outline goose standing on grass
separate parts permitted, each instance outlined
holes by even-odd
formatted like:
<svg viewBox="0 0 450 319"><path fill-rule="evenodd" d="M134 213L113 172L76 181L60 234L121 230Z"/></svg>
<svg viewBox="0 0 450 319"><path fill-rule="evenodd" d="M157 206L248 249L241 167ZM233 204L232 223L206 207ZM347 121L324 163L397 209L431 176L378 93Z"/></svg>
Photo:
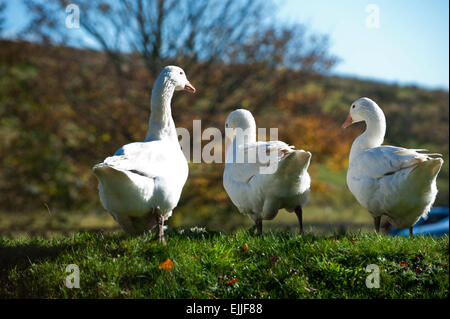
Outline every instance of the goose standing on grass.
<svg viewBox="0 0 450 319"><path fill-rule="evenodd" d="M424 150L412 149L390 146L381 146L384 139L386 128L386 122L384 114L380 107L371 99L363 97L357 100L351 105L349 114L342 127L346 128L353 123L366 121L366 131L354 140L351 148L347 176L347 183L350 190L362 206L368 210L374 219L375 229L379 232L381 216L386 215L390 223L397 228L409 228L412 237L412 227L421 216L426 216L435 200L437 192L436 178L443 163L441 158L432 158L441 154L424 154L419 152Z"/></svg>
<svg viewBox="0 0 450 319"><path fill-rule="evenodd" d="M226 141L226 161L223 179L223 185L233 203L241 213L249 216L255 223L258 235L262 233L262 220L271 220L276 216L279 210L283 208L290 212L295 211L299 221L300 232L303 233L302 208L307 204L310 187L310 177L307 171L312 153L301 150L293 150L292 146L280 141L272 141L266 142L256 141L256 125L253 115L248 111L241 108L230 113L225 124L226 130L232 130L232 141ZM262 172L262 169L269 167L269 161L265 161L258 157L259 152L266 154L272 151L276 156L276 170L270 174ZM256 161L248 160L244 162L238 160L238 154L250 156L252 152Z"/></svg>
<svg viewBox="0 0 450 319"><path fill-rule="evenodd" d="M184 185L188 175L188 164L179 144L174 122L171 113L171 101L174 91L184 90L194 93L195 89L187 79L183 70L176 66L167 66L162 71L155 82L151 98L151 111L148 131L144 142L137 142L124 145L112 156L105 159L103 163L98 164L93 167L93 171L99 182L98 188L101 201L104 207L114 218L126 232L134 234L141 233L158 225L158 241L164 241L164 222L172 215L172 211L177 205Z"/></svg>

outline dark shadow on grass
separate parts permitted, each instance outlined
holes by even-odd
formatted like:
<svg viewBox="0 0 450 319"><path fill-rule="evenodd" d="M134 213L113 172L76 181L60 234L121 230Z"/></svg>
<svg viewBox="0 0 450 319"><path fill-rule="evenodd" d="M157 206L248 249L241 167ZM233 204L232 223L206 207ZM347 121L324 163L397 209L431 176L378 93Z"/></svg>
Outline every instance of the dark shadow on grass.
<svg viewBox="0 0 450 319"><path fill-rule="evenodd" d="M70 245L66 244L62 245L58 245L50 247L44 247L39 245L33 244L25 244L23 245L19 245L12 247L4 247L0 246L0 269L2 272L10 270L16 266L21 268L25 268L29 266L33 263L36 263L42 260L48 259L53 260L57 258L60 254L70 249L76 248L80 244L74 245Z"/></svg>
<svg viewBox="0 0 450 319"><path fill-rule="evenodd" d="M61 254L80 245L81 244L76 244L72 245L68 244L58 245L50 247L46 247L31 243L29 244L17 245L12 247L10 246L0 246L0 284L5 290L10 290L10 288L6 289L8 287L12 284L9 279L9 276L12 269L15 268L20 272L26 271L33 263L37 263L43 260L54 260Z"/></svg>
<svg viewBox="0 0 450 319"><path fill-rule="evenodd" d="M33 263L37 263L44 260L55 260L57 257L65 252L76 249L86 245L85 242L74 243L70 244L66 243L62 244L55 244L51 246L45 246L30 242L31 243L17 244L13 246L5 246L0 243L0 270L2 274L10 270L15 267L26 268ZM89 231L87 232L79 232L76 234L83 236L83 234L93 235L97 238L108 241L130 239L130 236L124 233L106 233L95 231ZM65 236L62 233L61 236Z"/></svg>

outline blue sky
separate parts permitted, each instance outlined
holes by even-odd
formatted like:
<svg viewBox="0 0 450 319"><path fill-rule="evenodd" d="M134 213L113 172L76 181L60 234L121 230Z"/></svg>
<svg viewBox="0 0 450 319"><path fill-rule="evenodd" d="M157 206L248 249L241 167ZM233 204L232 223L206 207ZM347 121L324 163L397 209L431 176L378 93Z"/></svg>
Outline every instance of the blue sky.
<svg viewBox="0 0 450 319"><path fill-rule="evenodd" d="M449 89L449 0L315 0L275 0L279 6L278 17L281 21L305 23L312 31L329 34L331 44L331 52L340 57L341 61L334 69L334 73L384 81L391 83L406 84L414 84L429 88L440 88ZM26 12L20 0L8 0L6 33L13 36L24 24L27 20ZM365 23L369 13L365 11L368 4L375 4L379 9L379 28L368 28Z"/></svg>
<svg viewBox="0 0 450 319"><path fill-rule="evenodd" d="M374 0L370 1L356 0L311 1L307 0L278 0L280 7L278 15L283 21L303 22L315 31L329 34L331 42L331 51L342 59L341 63L334 69L336 73L386 81L391 83L408 84L415 84L431 88L449 88L449 0ZM369 14L365 11L367 4L376 4L379 9L379 28L366 28L366 19Z"/></svg>

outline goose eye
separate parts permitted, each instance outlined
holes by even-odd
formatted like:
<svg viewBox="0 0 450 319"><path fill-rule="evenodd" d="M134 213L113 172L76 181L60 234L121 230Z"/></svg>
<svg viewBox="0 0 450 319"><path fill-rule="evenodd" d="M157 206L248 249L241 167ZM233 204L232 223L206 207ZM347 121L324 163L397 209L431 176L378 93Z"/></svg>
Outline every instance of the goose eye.
<svg viewBox="0 0 450 319"><path fill-rule="evenodd" d="M356 108L355 107L355 105L352 105L352 109Z"/></svg>
<svg viewBox="0 0 450 319"><path fill-rule="evenodd" d="M183 75L183 72L180 72L180 75Z"/></svg>

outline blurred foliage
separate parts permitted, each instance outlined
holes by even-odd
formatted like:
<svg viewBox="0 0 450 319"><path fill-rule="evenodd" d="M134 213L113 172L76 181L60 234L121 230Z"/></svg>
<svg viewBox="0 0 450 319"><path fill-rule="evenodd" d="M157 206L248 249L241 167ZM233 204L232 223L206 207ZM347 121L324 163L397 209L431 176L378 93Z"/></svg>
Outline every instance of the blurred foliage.
<svg viewBox="0 0 450 319"><path fill-rule="evenodd" d="M85 208L100 210L96 180L90 169L125 143L144 139L147 130L151 88L157 74L152 74L139 58L129 65L133 72L119 76L103 52L56 46L46 46L25 42L0 41L0 186L2 210L17 211L55 209L73 210ZM209 64L198 62L191 65L181 65L198 91L195 95L176 93L172 102L173 115L176 126L192 130L192 120L201 119L203 128L212 126L223 129L225 119L229 112L238 107L244 107L253 112L259 127L278 127L280 139L313 153L311 172L313 181L311 203L317 206L348 206L355 202L345 185L345 172L350 147L354 138L362 130L361 126L345 130L340 129L351 102L360 96L368 96L379 103L387 117L387 130L386 143L409 147L424 148L444 154L445 164L438 181L440 191L437 204L448 205L448 130L449 96L447 91L421 89L333 76L326 76L300 70L290 70L282 67L270 68L265 63L241 64ZM231 203L222 187L223 164L196 164L190 163L190 174L173 222L178 223L181 219L194 216L203 222L213 218L218 225L230 218ZM166 64L178 62L169 60Z"/></svg>

